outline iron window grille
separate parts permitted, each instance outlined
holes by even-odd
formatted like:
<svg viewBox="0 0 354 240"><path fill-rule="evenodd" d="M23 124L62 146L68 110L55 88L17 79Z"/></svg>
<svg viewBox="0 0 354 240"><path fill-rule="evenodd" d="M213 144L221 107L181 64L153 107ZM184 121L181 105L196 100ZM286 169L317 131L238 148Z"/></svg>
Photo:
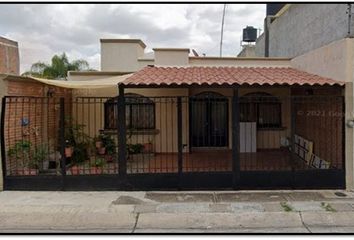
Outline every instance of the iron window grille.
<svg viewBox="0 0 354 240"><path fill-rule="evenodd" d="M244 96L240 98L240 122L256 122L258 130L259 129L274 128L278 128L282 127L281 114L281 103L278 98L267 93L259 92L251 93Z"/></svg>
<svg viewBox="0 0 354 240"><path fill-rule="evenodd" d="M126 125L127 129L145 130L155 129L155 103L148 98L137 94L125 94ZM106 101L104 109L105 115L105 129L109 130L117 128L117 108L118 98L116 97Z"/></svg>

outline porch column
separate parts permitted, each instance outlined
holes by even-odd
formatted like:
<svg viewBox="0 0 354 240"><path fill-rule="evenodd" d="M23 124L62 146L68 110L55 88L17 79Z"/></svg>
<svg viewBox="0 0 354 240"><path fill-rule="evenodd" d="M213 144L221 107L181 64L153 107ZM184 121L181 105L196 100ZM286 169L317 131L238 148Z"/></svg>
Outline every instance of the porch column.
<svg viewBox="0 0 354 240"><path fill-rule="evenodd" d="M118 141L118 163L119 175L123 176L126 175L127 171L126 156L126 126L125 121L126 123L125 109L125 105L124 86L120 84L119 83L118 88L119 96L118 94L117 115L118 113L117 119Z"/></svg>
<svg viewBox="0 0 354 240"><path fill-rule="evenodd" d="M296 125L296 118L297 112L295 106L295 97L291 95L290 98L290 108L291 120L290 133L291 159L291 179L292 177L291 183L292 187L294 187L295 181L295 167L294 165L296 161L295 147L295 143Z"/></svg>
<svg viewBox="0 0 354 240"><path fill-rule="evenodd" d="M239 105L240 107L239 100L239 88L237 87L233 89L232 108L232 164L233 178L233 182L232 184L234 189L239 189L240 173L240 133L239 128L240 130L240 123L239 125L240 120L239 111L240 110Z"/></svg>

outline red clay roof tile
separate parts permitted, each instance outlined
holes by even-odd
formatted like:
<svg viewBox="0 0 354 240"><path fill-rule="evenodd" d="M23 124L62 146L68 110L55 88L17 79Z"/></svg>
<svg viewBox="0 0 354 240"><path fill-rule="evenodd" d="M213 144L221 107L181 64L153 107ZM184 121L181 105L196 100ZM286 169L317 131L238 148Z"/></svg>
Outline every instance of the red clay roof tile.
<svg viewBox="0 0 354 240"><path fill-rule="evenodd" d="M121 84L133 86L141 86L156 85L160 86L181 85L255 85L253 84L262 85L338 85L343 86L344 82L334 80L292 68L286 67L198 67L152 67L148 66L135 73L124 81Z"/></svg>

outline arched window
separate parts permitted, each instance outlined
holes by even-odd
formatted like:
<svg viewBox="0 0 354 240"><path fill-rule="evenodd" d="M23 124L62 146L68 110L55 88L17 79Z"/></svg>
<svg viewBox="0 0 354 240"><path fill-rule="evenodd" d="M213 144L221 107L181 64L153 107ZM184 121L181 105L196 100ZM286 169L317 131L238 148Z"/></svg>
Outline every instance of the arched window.
<svg viewBox="0 0 354 240"><path fill-rule="evenodd" d="M267 93L261 92L254 93L250 93L245 95L240 98L240 122L257 122L257 126L259 129L266 128L278 128L282 126L281 119L281 103L278 98Z"/></svg>
<svg viewBox="0 0 354 240"><path fill-rule="evenodd" d="M126 110L126 125L127 129L155 129L155 103L148 98L137 94L125 94ZM118 98L116 97L108 100L105 104L104 111L105 109L105 129L117 129L117 106Z"/></svg>

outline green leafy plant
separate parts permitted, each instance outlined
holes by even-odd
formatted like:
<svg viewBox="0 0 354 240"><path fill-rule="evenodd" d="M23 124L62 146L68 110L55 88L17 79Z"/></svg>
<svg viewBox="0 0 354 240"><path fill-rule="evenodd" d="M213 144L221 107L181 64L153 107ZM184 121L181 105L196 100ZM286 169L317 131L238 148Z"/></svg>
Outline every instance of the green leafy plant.
<svg viewBox="0 0 354 240"><path fill-rule="evenodd" d="M82 142L81 143L77 143L74 147L73 152L73 157L72 155L73 160L75 163L79 163L83 162L88 159L87 149L86 148L87 144Z"/></svg>
<svg viewBox="0 0 354 240"><path fill-rule="evenodd" d="M28 163L30 161L31 149L31 142L27 140L21 140L17 142L8 150L8 157L13 159L17 161L20 160L24 160L19 162L26 162Z"/></svg>
<svg viewBox="0 0 354 240"><path fill-rule="evenodd" d="M71 117L72 116L66 116L65 121L65 128L64 135L66 142L66 147L73 147L74 151L73 152L72 161L75 163L80 163L88 159L88 155L87 150L92 147L92 141L89 135L87 135L84 131L85 125L81 124L76 124Z"/></svg>
<svg viewBox="0 0 354 240"><path fill-rule="evenodd" d="M48 146L45 144L41 144L37 146L36 145L32 153L30 164L33 167L37 166L44 161L45 161L48 156Z"/></svg>
<svg viewBox="0 0 354 240"><path fill-rule="evenodd" d="M117 147L115 142L111 135L105 134L102 133L94 138L94 142L102 142L103 147L107 148L106 149L106 153L110 155L112 155L116 153L116 149Z"/></svg>
<svg viewBox="0 0 354 240"><path fill-rule="evenodd" d="M285 202L281 202L280 204L281 206L284 210L284 211L289 212L295 211L294 210L289 204Z"/></svg>
<svg viewBox="0 0 354 240"><path fill-rule="evenodd" d="M102 168L105 164L105 163L104 159L100 158L97 158L91 165L91 167L101 167Z"/></svg>
<svg viewBox="0 0 354 240"><path fill-rule="evenodd" d="M336 212L336 211L329 203L321 202L321 207L325 209L326 211L331 212Z"/></svg>
<svg viewBox="0 0 354 240"><path fill-rule="evenodd" d="M127 145L128 149L128 153L131 154L135 154L142 153L144 148L144 145L139 143L135 144L129 144Z"/></svg>
<svg viewBox="0 0 354 240"><path fill-rule="evenodd" d="M82 59L74 60L75 61L70 61L64 52L60 55L54 55L51 60L50 64L42 62L37 62L32 65L30 70L22 74L24 76L30 76L46 78L51 79L66 79L68 71L84 71L82 70L91 71L96 71L90 68L88 62Z"/></svg>
<svg viewBox="0 0 354 240"><path fill-rule="evenodd" d="M36 146L32 150L32 144L30 141L26 140L21 140L17 142L16 142L13 147L11 147L8 151L8 157L13 159L17 161L17 162L21 167L25 167L34 169L38 169L39 168L39 164L41 163L45 160L48 155L48 149L47 145L43 144Z"/></svg>

